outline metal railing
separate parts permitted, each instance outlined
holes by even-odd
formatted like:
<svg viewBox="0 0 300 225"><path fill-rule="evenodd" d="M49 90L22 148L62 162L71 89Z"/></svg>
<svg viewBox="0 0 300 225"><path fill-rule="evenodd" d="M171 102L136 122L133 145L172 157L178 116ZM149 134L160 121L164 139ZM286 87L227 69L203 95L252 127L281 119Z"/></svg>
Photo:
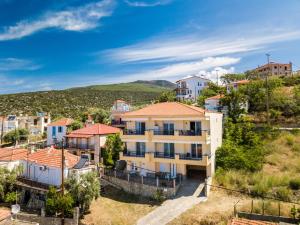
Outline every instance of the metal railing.
<svg viewBox="0 0 300 225"><path fill-rule="evenodd" d="M202 136L202 131L200 130L194 131L196 130L179 130L178 133L179 131L179 136Z"/></svg>
<svg viewBox="0 0 300 225"><path fill-rule="evenodd" d="M93 149L96 147L94 145L82 144L67 143L66 146L66 148L72 148L84 150Z"/></svg>
<svg viewBox="0 0 300 225"><path fill-rule="evenodd" d="M111 123L111 125L126 125L126 122L124 121L118 121L112 120Z"/></svg>
<svg viewBox="0 0 300 225"><path fill-rule="evenodd" d="M179 153L178 156L179 154L179 159L184 160L202 160L202 156L194 156L189 153L183 154L185 153Z"/></svg>
<svg viewBox="0 0 300 225"><path fill-rule="evenodd" d="M156 135L174 135L174 130L166 130L160 129L158 130L153 130L153 134Z"/></svg>
<svg viewBox="0 0 300 225"><path fill-rule="evenodd" d="M175 154L174 153L170 154L168 154L164 152L154 152L154 157L157 158L167 158L174 159L175 158Z"/></svg>
<svg viewBox="0 0 300 225"><path fill-rule="evenodd" d="M123 154L123 156L132 157L145 157L145 152L133 151L124 151Z"/></svg>
<svg viewBox="0 0 300 225"><path fill-rule="evenodd" d="M141 130L131 129L124 129L123 134L126 135L144 135L145 134L145 130Z"/></svg>

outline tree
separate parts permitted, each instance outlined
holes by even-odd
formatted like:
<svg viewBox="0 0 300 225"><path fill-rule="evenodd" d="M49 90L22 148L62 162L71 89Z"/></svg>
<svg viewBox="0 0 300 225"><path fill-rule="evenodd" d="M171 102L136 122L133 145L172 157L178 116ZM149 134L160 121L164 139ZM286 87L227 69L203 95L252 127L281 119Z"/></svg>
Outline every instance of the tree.
<svg viewBox="0 0 300 225"><path fill-rule="evenodd" d="M63 195L59 192L58 192L56 188L52 187L50 187L49 190L46 195L46 202L45 207L47 215L56 215L61 213L64 212L64 215L69 216L73 215L72 214L72 210L74 205L74 201L72 196L68 193Z"/></svg>
<svg viewBox="0 0 300 225"><path fill-rule="evenodd" d="M0 167L0 200L5 201L11 199L12 195L13 194L9 194L15 191L15 187L17 177L22 169L22 167L18 167L10 171L8 169Z"/></svg>
<svg viewBox="0 0 300 225"><path fill-rule="evenodd" d="M100 193L100 182L98 177L96 173L94 172L87 172L89 173L81 174L79 178L79 179L74 175L73 175L68 179L66 183L66 187L68 191L74 200L76 207L77 205L82 213L83 213L87 212L90 206L93 199L97 199L99 197Z"/></svg>
<svg viewBox="0 0 300 225"><path fill-rule="evenodd" d="M223 145L217 149L216 154L216 161L217 167L226 170L235 169L239 170L252 171L260 170L262 168L264 155L264 150L262 145L260 136L254 131L255 126L246 118L240 118L237 123L233 123L230 119L226 122L226 126L224 134Z"/></svg>
<svg viewBox="0 0 300 225"><path fill-rule="evenodd" d="M244 74L226 74L222 76L220 77L222 78L220 78L223 84L227 84L237 81L241 80L246 79L246 75Z"/></svg>
<svg viewBox="0 0 300 225"><path fill-rule="evenodd" d="M108 166L114 166L117 160L119 160L119 154L122 150L123 152L123 144L119 134L110 134L112 135L108 135L106 141L105 146L106 146L104 151L103 152L104 164Z"/></svg>
<svg viewBox="0 0 300 225"><path fill-rule="evenodd" d="M221 98L221 103L222 105L227 107L228 111L228 116L235 122L237 121L241 114L245 113L245 109L247 102L246 96L240 91L238 90L234 90L232 87L230 91L231 92L226 93L222 99Z"/></svg>
<svg viewBox="0 0 300 225"><path fill-rule="evenodd" d="M89 108L88 111L83 114L82 113L81 119L84 123L88 118L88 116L91 116L95 123L109 124L110 122L110 115L108 111L101 108Z"/></svg>
<svg viewBox="0 0 300 225"><path fill-rule="evenodd" d="M176 101L176 92L174 91L163 91L165 92L161 92L163 93L159 96L157 101L160 102L172 102Z"/></svg>
<svg viewBox="0 0 300 225"><path fill-rule="evenodd" d="M29 132L28 130L24 129L17 129L13 130L4 135L3 139L4 141L5 142L10 143L14 143L14 144L18 142L19 141L24 141L28 140Z"/></svg>
<svg viewBox="0 0 300 225"><path fill-rule="evenodd" d="M83 128L83 123L77 120L73 121L68 127L68 132L73 132L71 131L77 130Z"/></svg>
<svg viewBox="0 0 300 225"><path fill-rule="evenodd" d="M205 99L206 99L213 96L220 94L224 94L226 91L225 87L223 87L219 86L212 82L209 82L208 85L208 87L203 89L201 92L202 93L198 96L197 103L198 106L203 107L205 103Z"/></svg>

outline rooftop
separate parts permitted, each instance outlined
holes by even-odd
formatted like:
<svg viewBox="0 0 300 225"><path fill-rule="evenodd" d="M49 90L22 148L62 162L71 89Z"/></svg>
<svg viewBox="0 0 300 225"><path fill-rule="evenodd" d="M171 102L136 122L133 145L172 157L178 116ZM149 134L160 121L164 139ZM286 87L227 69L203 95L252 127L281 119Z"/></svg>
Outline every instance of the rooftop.
<svg viewBox="0 0 300 225"><path fill-rule="evenodd" d="M0 148L0 161L15 161L19 160L26 159L28 151L27 149L23 149L7 148Z"/></svg>
<svg viewBox="0 0 300 225"><path fill-rule="evenodd" d="M211 80L201 76L193 75L189 75L191 76L187 76L181 79L176 81L176 83L180 81L189 79L194 78L203 79L204 80L211 81Z"/></svg>
<svg viewBox="0 0 300 225"><path fill-rule="evenodd" d="M204 116L206 111L202 108L201 108L194 106L184 104L177 102L166 102L162 103L159 103L150 105L138 110L130 112L124 113L124 117L130 116L128 117L141 116Z"/></svg>
<svg viewBox="0 0 300 225"><path fill-rule="evenodd" d="M252 220L241 218L232 218L228 223L228 225L274 225L278 223L268 222L266 221Z"/></svg>
<svg viewBox="0 0 300 225"><path fill-rule="evenodd" d="M66 137L77 137L86 138L90 137L94 135L101 135L119 133L121 129L110 126L103 124L97 123L92 125L91 125L84 128L73 131Z"/></svg>
<svg viewBox="0 0 300 225"><path fill-rule="evenodd" d="M50 126L66 126L70 125L73 121L73 119L67 118L64 118L60 119L49 124L47 125Z"/></svg>
<svg viewBox="0 0 300 225"><path fill-rule="evenodd" d="M45 166L60 168L61 168L62 163L62 154L61 150L52 148L46 148L48 149L37 150L39 151L29 154L28 161ZM78 163L79 159L79 157L72 154L66 151L64 153L66 165L65 164L66 168L72 168Z"/></svg>
<svg viewBox="0 0 300 225"><path fill-rule="evenodd" d="M217 95L204 99L207 100L220 99L224 97L224 95L218 94L220 95Z"/></svg>

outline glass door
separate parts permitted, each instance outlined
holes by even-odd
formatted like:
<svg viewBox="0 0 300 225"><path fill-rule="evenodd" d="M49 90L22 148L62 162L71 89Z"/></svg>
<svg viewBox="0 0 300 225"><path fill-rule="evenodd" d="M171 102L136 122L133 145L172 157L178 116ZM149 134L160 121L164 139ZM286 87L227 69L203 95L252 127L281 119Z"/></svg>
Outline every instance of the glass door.
<svg viewBox="0 0 300 225"><path fill-rule="evenodd" d="M163 126L163 134L166 135L174 135L174 124L172 123L164 123Z"/></svg>
<svg viewBox="0 0 300 225"><path fill-rule="evenodd" d="M145 122L136 122L136 133L139 134L143 135L145 132Z"/></svg>
<svg viewBox="0 0 300 225"><path fill-rule="evenodd" d="M174 143L164 143L164 156L168 158L173 158L174 156Z"/></svg>
<svg viewBox="0 0 300 225"><path fill-rule="evenodd" d="M194 158L201 158L202 156L202 144L192 144L191 147L191 157Z"/></svg>
<svg viewBox="0 0 300 225"><path fill-rule="evenodd" d="M194 122L195 121L191 122L190 123L190 128L191 134L196 135L201 135L201 130L202 130L201 126L201 122L200 121Z"/></svg>
<svg viewBox="0 0 300 225"><path fill-rule="evenodd" d="M143 156L145 153L145 143L143 142L137 142L136 145L136 155L139 156Z"/></svg>

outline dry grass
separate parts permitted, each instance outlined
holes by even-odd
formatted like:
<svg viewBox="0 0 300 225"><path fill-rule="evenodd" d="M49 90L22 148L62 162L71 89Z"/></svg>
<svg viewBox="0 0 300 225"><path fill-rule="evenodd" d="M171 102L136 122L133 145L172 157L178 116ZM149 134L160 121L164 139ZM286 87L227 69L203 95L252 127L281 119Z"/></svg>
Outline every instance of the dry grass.
<svg viewBox="0 0 300 225"><path fill-rule="evenodd" d="M231 195L223 191L215 190L213 188L208 199L206 202L203 202L195 206L191 209L182 214L181 216L168 223L168 225L185 225L208 224L227 224L227 222L233 215L234 210L234 206L238 201L241 206L245 202L249 201L247 197L239 195Z"/></svg>
<svg viewBox="0 0 300 225"><path fill-rule="evenodd" d="M88 225L128 225L135 224L137 220L148 213L153 210L157 207L154 202L144 198L140 198L136 196L124 193L125 192L109 187L105 188L105 194L98 199L93 202L91 206L89 214L85 215L84 219L81 220L81 224Z"/></svg>

